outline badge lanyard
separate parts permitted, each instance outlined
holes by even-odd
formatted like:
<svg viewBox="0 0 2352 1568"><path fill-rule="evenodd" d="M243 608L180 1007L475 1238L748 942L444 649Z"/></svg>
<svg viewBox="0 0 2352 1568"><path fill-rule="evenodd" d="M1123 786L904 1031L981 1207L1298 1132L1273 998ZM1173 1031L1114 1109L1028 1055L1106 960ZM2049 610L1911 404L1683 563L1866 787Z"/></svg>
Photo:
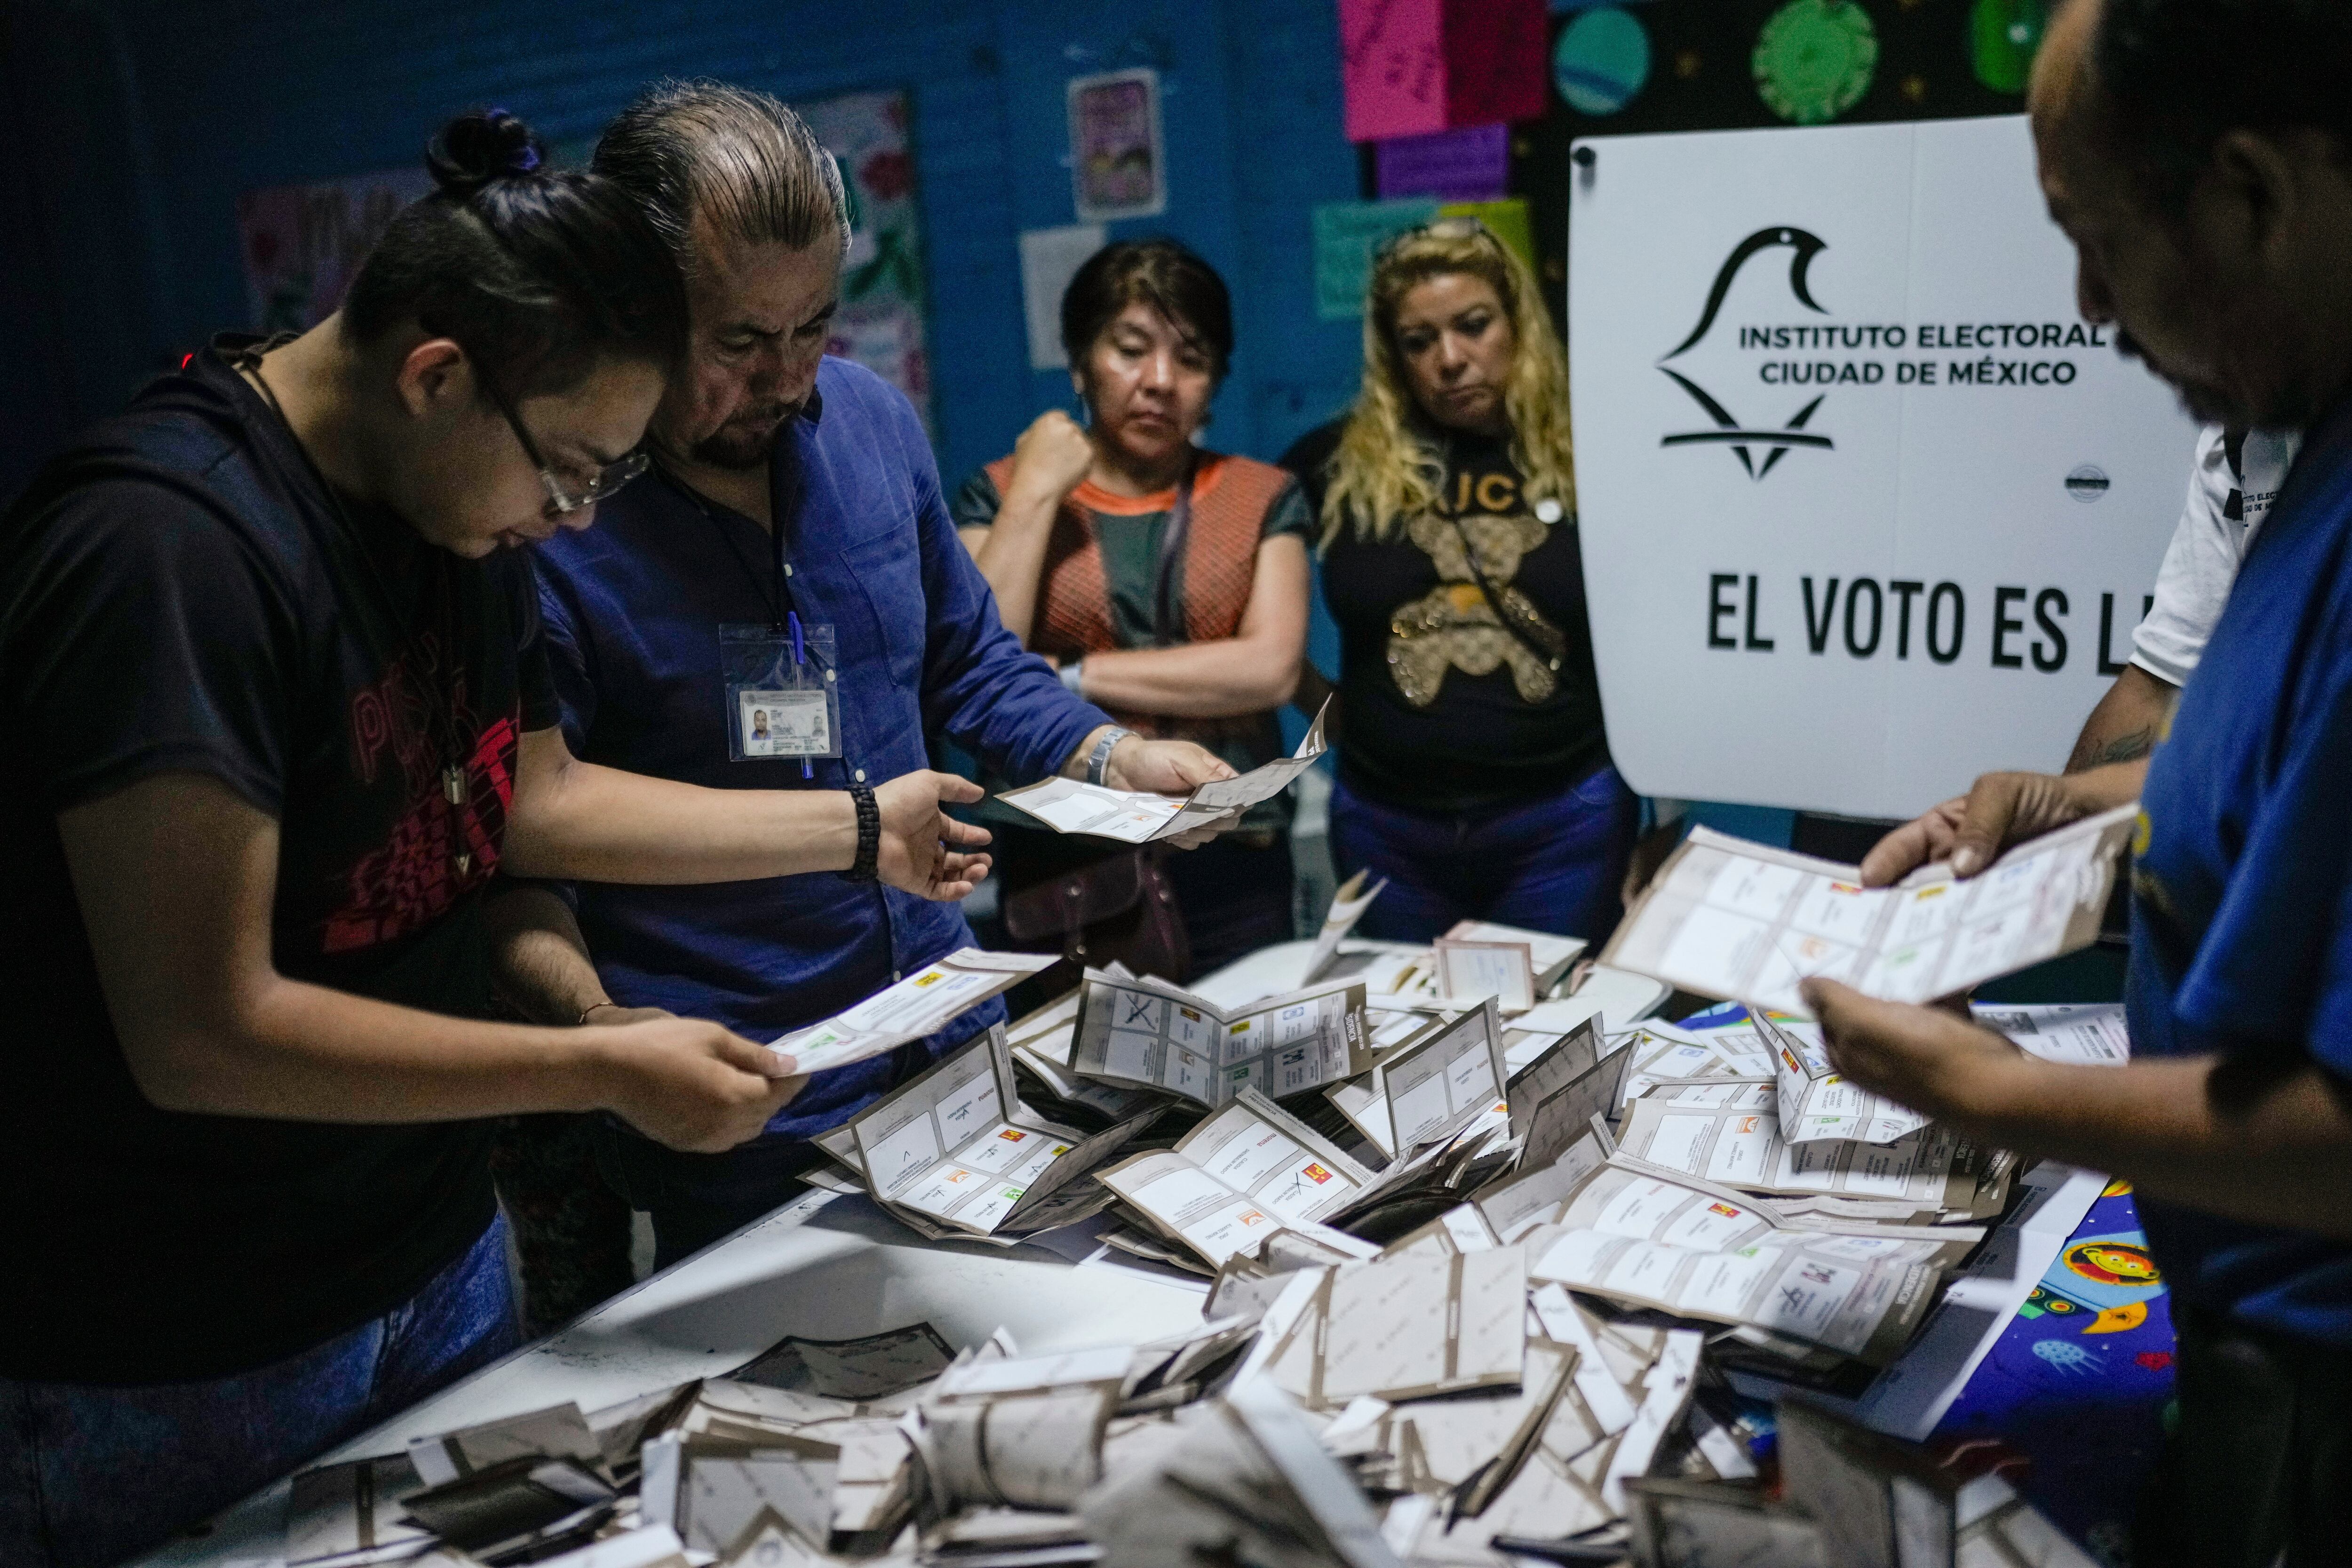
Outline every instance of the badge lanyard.
<svg viewBox="0 0 2352 1568"><path fill-rule="evenodd" d="M772 574L765 584L725 523L689 485L665 474L702 511L772 613L767 623L725 622L719 626L724 715L730 761L798 760L803 779L814 779L814 759L842 756L835 630L832 626L803 622L791 602L784 536L798 512L802 489L797 462L786 468L780 505L770 530Z"/></svg>

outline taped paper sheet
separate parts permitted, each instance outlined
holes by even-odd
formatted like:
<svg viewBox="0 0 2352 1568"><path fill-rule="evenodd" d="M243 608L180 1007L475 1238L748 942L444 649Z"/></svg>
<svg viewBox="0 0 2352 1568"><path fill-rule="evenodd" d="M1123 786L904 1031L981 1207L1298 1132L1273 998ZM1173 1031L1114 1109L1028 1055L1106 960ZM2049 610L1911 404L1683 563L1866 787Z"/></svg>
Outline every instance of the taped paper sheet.
<svg viewBox="0 0 2352 1568"><path fill-rule="evenodd" d="M1701 993L1804 1016L1800 982L1814 975L1841 980L1874 997L1915 1004L1954 993L2088 945L2095 939L2113 881L2116 857L2128 838L2137 806L2126 805L2013 847L1971 879L1957 880L1943 863L1922 868L1891 889L1864 889L1858 868L1744 841L1701 827L1693 830L1632 908L1601 956L1603 961Z"/></svg>

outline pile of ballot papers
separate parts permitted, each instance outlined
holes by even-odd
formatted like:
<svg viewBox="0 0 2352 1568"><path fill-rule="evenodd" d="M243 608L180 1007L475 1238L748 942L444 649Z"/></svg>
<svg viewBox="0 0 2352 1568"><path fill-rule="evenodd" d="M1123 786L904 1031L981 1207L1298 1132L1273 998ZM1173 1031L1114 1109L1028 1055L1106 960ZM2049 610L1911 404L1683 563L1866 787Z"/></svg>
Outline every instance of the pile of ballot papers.
<svg viewBox="0 0 2352 1568"><path fill-rule="evenodd" d="M414 1442L405 1453L310 1471L292 1484L289 1568L547 1562L572 1568L907 1563L979 1568L1045 1563L1325 1565L1629 1562L1651 1568L1759 1563L1874 1567L2087 1563L2003 1482L1864 1426L1849 1402L1904 1350L2021 1191L2018 1161L1845 1083L1801 1007L1802 975L1836 972L1888 995L2072 942L2105 894L2106 822L1963 886L1933 878L1868 892L1814 863L1695 839L1632 914L1600 970L1578 971L1579 942L1470 923L1421 950L1341 942L1379 889L1349 884L1289 991L1223 1001L1114 967L1087 970L1057 1002L981 1034L819 1141L835 1163L816 1183L865 1196L929 1239L1003 1247L1075 1227L1120 1258L1209 1281L1201 1325L1171 1340L1030 1357L1005 1334L960 1349L921 1322L841 1343L788 1339L734 1372L591 1413L567 1405ZM850 1060L924 1035L1054 961L966 950L774 1047L803 1063ZM2113 1064L2128 1049L2111 1009L1988 1017L2036 1053ZM1751 995L1675 1025L1648 1019L1672 982Z"/></svg>

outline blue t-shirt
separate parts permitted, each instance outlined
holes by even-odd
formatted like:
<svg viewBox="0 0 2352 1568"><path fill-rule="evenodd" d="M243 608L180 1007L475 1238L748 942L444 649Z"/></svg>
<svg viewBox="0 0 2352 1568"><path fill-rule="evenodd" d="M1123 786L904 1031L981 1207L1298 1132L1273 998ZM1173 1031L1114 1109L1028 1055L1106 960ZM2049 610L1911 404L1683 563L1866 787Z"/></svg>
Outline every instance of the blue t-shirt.
<svg viewBox="0 0 2352 1568"><path fill-rule="evenodd" d="M990 589L953 531L922 425L903 395L858 364L826 357L810 406L780 433L771 469L778 481L797 471L802 497L785 538L784 598L807 624L834 629L843 756L816 760L807 781L796 759L730 760L719 629L721 623L769 624L776 611L773 545L764 528L655 472L600 506L593 528L551 539L537 552L550 662L569 744L581 760L713 788L842 790L852 778L875 785L929 764L926 735L943 734L1017 783L1050 775L1108 716L1066 691L1049 667L1003 629ZM697 886L578 885L579 922L613 999L709 1019L761 1041L826 1017L973 939L960 910L881 886L820 874ZM1003 1016L993 1002L908 1051L821 1074L770 1125L770 1135L807 1137L840 1123L935 1054Z"/></svg>
<svg viewBox="0 0 2352 1568"><path fill-rule="evenodd" d="M2135 1052L2315 1061L2326 1071L2352 1080L2352 403L2345 404L2315 429L2234 584L2225 610L2148 769L2134 879L2135 936L2127 995ZM2352 1245L2310 1233L2267 1228L2144 1197L2138 1205L2160 1266L2179 1297L2279 1331L2352 1345Z"/></svg>

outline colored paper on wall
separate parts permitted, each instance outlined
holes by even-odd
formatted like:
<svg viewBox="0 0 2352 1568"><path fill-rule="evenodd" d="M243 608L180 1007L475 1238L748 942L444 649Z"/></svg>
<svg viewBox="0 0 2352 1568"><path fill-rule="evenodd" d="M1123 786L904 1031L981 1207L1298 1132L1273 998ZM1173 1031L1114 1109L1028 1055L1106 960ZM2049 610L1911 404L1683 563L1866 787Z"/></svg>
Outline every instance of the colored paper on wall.
<svg viewBox="0 0 2352 1568"><path fill-rule="evenodd" d="M1442 29L1443 0L1340 0L1339 11L1346 136L1358 142L1445 130L1445 79Z"/></svg>
<svg viewBox="0 0 2352 1568"><path fill-rule="evenodd" d="M1313 210L1316 297L1318 320L1336 321L1360 317L1372 259L1380 246L1393 235L1433 220L1440 213L1440 203L1423 198L1381 202L1326 204Z"/></svg>
<svg viewBox="0 0 2352 1568"><path fill-rule="evenodd" d="M928 305L918 206L917 174L911 142L911 97L904 90L842 94L793 105L837 163L851 206L852 239L843 268L840 302L826 351L866 365L906 394L929 429L932 419L927 341Z"/></svg>
<svg viewBox="0 0 2352 1568"><path fill-rule="evenodd" d="M1377 191L1383 199L1428 195L1450 202L1483 202L1502 198L1507 187L1508 127L1496 123L1382 141L1376 145Z"/></svg>
<svg viewBox="0 0 2352 1568"><path fill-rule="evenodd" d="M318 184L271 187L245 193L237 198L236 216L253 330L263 334L305 331L334 311L365 256L401 208L432 189L430 175L420 167L383 171Z"/></svg>
<svg viewBox="0 0 2352 1568"><path fill-rule="evenodd" d="M1533 268L1538 265L1528 204L1522 198L1513 197L1496 201L1446 203L1441 209L1441 216L1474 216Z"/></svg>
<svg viewBox="0 0 2352 1568"><path fill-rule="evenodd" d="M1446 0L1443 26L1446 127L1541 118L1549 107L1548 20L1544 0Z"/></svg>
<svg viewBox="0 0 2352 1568"><path fill-rule="evenodd" d="M1099 222L1161 214L1167 203L1158 72L1147 67L1071 79L1068 85L1068 115L1075 207L1081 222Z"/></svg>
<svg viewBox="0 0 2352 1568"><path fill-rule="evenodd" d="M1033 370L1050 370L1067 366L1068 360L1060 334L1060 303L1071 279L1080 266L1106 244L1106 229L1098 223L1024 231L1018 237L1030 364Z"/></svg>

